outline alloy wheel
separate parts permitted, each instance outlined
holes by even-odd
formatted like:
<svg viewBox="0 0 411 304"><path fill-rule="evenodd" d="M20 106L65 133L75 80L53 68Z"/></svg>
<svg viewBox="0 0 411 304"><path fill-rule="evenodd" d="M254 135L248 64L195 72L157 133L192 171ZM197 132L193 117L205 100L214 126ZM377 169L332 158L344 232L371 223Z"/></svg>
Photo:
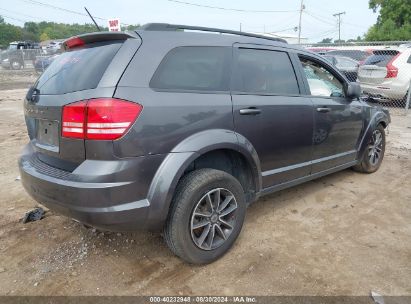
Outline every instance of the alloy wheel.
<svg viewBox="0 0 411 304"><path fill-rule="evenodd" d="M380 130L376 130L375 129L372 135L371 142L368 148L368 155L370 164L373 166L377 165L380 160L382 155L383 141L383 137Z"/></svg>
<svg viewBox="0 0 411 304"><path fill-rule="evenodd" d="M237 202L233 194L229 190L222 188L215 188L206 193L198 202L195 207L191 217L191 237L198 248L205 250L213 250L221 246L228 238L232 232L236 224L236 220Z"/></svg>

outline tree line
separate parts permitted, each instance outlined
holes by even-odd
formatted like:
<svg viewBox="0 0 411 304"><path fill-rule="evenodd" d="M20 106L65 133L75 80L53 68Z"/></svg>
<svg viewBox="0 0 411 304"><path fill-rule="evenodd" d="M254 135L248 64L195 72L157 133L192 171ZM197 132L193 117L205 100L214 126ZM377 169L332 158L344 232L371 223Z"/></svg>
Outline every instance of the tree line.
<svg viewBox="0 0 411 304"><path fill-rule="evenodd" d="M43 21L41 22L25 22L23 27L18 26L6 23L0 15L0 48L6 48L11 41L30 41L37 42L56 39L61 39L68 38L72 36L97 31L95 24L69 24ZM122 30L126 30L138 28L140 25L130 25L126 27L122 27ZM108 28L100 26L101 30L108 30Z"/></svg>
<svg viewBox="0 0 411 304"><path fill-rule="evenodd" d="M347 42L356 41L406 41L411 40L411 0L369 0L369 7L374 13L378 13L377 21L367 32L363 37L359 36L355 39L346 40ZM69 24L43 21L41 22L26 22L23 27L18 26L6 23L0 15L0 48L5 48L11 41L28 40L37 42L54 39L63 39L72 36L90 32L95 32L96 28L94 24ZM325 38L320 42L327 43L332 43L333 38ZM139 25L131 25L123 29L127 30L139 27ZM346 41L334 41L336 43ZM106 27L101 30L108 30Z"/></svg>

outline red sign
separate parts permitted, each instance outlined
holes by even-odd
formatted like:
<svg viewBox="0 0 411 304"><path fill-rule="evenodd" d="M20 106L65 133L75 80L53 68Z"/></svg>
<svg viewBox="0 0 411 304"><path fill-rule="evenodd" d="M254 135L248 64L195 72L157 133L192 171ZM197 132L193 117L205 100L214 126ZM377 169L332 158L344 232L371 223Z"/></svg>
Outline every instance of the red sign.
<svg viewBox="0 0 411 304"><path fill-rule="evenodd" d="M108 25L109 31L121 31L120 20L117 18L113 19L109 19L108 21Z"/></svg>

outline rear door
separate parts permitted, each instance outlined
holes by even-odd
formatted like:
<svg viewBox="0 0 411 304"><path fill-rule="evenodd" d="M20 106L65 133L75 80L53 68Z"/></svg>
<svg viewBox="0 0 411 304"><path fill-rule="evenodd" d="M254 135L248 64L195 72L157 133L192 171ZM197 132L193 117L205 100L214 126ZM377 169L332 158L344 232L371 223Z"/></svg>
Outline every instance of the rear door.
<svg viewBox="0 0 411 304"><path fill-rule="evenodd" d="M305 54L299 56L304 75L304 79L307 86L307 94L311 97L314 107L313 161L312 170L312 174L355 161L357 154L357 148L361 133L363 129L363 121L362 106L360 101L349 99L345 97L345 92L346 80L336 71L329 65L318 59Z"/></svg>
<svg viewBox="0 0 411 304"><path fill-rule="evenodd" d="M85 143L83 139L61 137L61 119L63 106L82 100L101 97L112 97L117 83L124 69L139 46L140 42L136 41L128 42L124 39L101 39L101 36L97 36L99 41L93 41L93 36L90 35L83 40L76 40L79 45L74 46L66 52L57 57L40 77L29 91L24 102L26 123L31 142L41 160L54 166L69 170L85 159Z"/></svg>
<svg viewBox="0 0 411 304"><path fill-rule="evenodd" d="M232 92L233 110L235 130L251 142L258 154L261 163L263 187L265 188L309 175L311 168L313 126L313 107L310 98L301 96L299 84L300 74L295 72L293 65L293 58L285 49L258 45L248 45L234 44L234 63Z"/></svg>

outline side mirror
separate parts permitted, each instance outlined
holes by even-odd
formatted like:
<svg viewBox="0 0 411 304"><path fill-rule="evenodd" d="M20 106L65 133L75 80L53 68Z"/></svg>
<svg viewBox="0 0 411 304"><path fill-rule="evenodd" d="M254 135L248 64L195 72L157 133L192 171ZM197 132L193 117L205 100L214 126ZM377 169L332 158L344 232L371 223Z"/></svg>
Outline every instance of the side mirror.
<svg viewBox="0 0 411 304"><path fill-rule="evenodd" d="M346 92L346 94L347 98L354 99L359 98L361 95L361 89L360 84L359 84L356 82L350 82L347 87Z"/></svg>

